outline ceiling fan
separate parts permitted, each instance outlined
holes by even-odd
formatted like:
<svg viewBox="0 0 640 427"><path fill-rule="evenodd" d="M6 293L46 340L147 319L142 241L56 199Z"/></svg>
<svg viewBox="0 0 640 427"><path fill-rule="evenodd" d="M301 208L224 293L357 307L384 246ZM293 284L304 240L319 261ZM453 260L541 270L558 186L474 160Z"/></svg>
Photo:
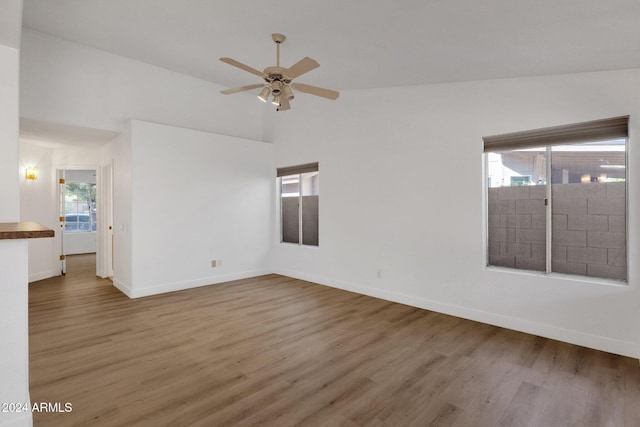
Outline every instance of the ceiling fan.
<svg viewBox="0 0 640 427"><path fill-rule="evenodd" d="M284 68L280 66L280 44L284 42L286 38L283 34L272 34L272 38L277 47L277 65L265 68L262 72L233 59L225 57L220 58L221 61L256 75L264 79L264 83L260 83L224 90L220 92L226 95L250 90L262 87L262 90L257 97L264 102L267 102L270 95L272 95L272 103L277 106L277 111L290 110L290 102L294 97L293 90L333 100L339 98L339 92L301 83L294 83L293 80L297 77L314 69L319 67L319 62L307 56L289 68Z"/></svg>

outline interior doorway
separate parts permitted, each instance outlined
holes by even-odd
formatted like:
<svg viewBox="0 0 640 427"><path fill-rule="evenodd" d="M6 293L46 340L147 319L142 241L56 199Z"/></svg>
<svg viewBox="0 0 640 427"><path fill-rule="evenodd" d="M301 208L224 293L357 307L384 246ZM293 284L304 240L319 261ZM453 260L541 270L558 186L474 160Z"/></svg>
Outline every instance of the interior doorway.
<svg viewBox="0 0 640 427"><path fill-rule="evenodd" d="M59 193L58 204L61 235L60 262L61 273L66 275L68 267L67 257L80 254L91 255L95 258L98 251L98 214L99 208L97 168L64 168L57 171L59 187Z"/></svg>

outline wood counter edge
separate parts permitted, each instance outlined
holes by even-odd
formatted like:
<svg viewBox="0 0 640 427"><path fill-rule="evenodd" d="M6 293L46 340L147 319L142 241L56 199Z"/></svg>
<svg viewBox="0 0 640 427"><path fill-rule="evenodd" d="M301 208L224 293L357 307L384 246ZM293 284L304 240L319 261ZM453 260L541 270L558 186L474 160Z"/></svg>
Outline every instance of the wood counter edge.
<svg viewBox="0 0 640 427"><path fill-rule="evenodd" d="M21 222L1 223L0 221L0 240L19 239L46 238L54 237L54 230L43 226L35 222Z"/></svg>

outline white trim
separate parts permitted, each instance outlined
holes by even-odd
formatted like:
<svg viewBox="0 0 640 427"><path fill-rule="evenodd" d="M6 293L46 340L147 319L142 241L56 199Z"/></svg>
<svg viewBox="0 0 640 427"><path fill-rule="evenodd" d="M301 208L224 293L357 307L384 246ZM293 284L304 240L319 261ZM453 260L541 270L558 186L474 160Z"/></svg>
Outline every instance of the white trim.
<svg viewBox="0 0 640 427"><path fill-rule="evenodd" d="M383 290L330 278L317 276L286 269L275 269L274 273L353 292L407 305L505 328L561 341L634 358L640 359L640 345L634 342L615 339L604 336L590 334L531 321L460 306Z"/></svg>
<svg viewBox="0 0 640 427"><path fill-rule="evenodd" d="M133 292L130 286L127 285L121 281L115 278L113 280L113 284L114 286L128 297L133 299L132 294Z"/></svg>
<svg viewBox="0 0 640 427"><path fill-rule="evenodd" d="M229 274L186 281L175 282L162 284L135 289L117 280L114 280L114 286L120 290L131 299L194 288L222 283L225 282L256 277L273 273L270 269L265 268L243 272Z"/></svg>
<svg viewBox="0 0 640 427"><path fill-rule="evenodd" d="M50 278L57 276L61 275L60 274L54 270L47 270L42 272L34 273L29 275L28 280L29 283Z"/></svg>

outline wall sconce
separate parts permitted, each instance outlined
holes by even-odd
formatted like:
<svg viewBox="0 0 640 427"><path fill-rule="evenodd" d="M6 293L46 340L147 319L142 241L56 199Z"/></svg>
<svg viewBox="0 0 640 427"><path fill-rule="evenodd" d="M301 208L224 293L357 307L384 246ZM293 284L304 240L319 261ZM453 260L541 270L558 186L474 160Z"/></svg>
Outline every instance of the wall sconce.
<svg viewBox="0 0 640 427"><path fill-rule="evenodd" d="M27 166L25 170L25 178L28 180L37 180L38 176L38 167L36 166Z"/></svg>
<svg viewBox="0 0 640 427"><path fill-rule="evenodd" d="M591 178L590 174L583 174L581 177L581 182L584 183L589 183L591 182Z"/></svg>

